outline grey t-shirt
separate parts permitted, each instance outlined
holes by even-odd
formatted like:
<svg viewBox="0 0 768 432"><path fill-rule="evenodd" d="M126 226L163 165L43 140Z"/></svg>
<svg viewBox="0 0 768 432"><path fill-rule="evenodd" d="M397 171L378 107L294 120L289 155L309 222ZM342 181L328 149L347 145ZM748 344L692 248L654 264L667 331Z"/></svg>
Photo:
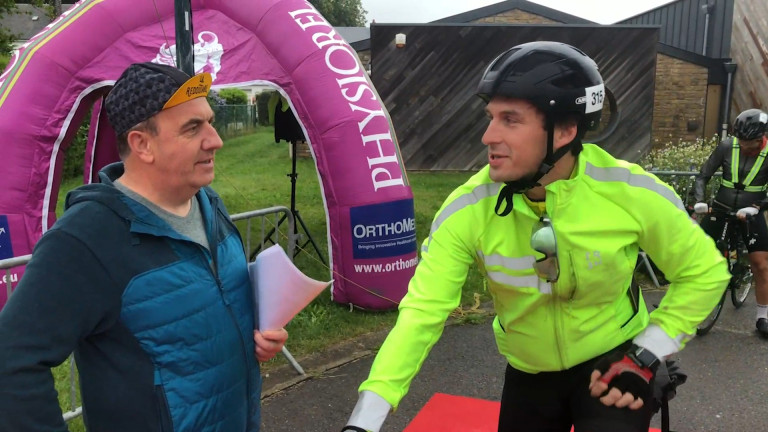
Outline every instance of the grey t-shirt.
<svg viewBox="0 0 768 432"><path fill-rule="evenodd" d="M179 216L165 210L150 201L127 187L118 180L114 182L115 187L130 198L145 206L171 226L175 231L210 250L202 216L196 197L191 200L191 205L189 213L185 216Z"/></svg>

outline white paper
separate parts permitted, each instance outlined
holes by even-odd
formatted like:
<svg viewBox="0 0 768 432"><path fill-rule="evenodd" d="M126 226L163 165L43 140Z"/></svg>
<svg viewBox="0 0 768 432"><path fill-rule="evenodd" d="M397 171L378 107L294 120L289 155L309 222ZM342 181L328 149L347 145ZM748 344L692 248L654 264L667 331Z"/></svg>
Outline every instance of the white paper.
<svg viewBox="0 0 768 432"><path fill-rule="evenodd" d="M254 310L259 312L258 330L273 330L282 328L298 313L325 289L332 281L324 282L315 280L302 273L289 258L280 245L274 245L259 253L254 261L248 265L251 284L254 291Z"/></svg>

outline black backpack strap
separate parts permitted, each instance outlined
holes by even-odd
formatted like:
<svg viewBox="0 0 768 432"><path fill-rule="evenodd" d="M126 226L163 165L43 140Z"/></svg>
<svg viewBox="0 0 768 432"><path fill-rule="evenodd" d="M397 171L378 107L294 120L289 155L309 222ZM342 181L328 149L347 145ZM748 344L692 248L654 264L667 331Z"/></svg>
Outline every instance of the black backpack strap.
<svg viewBox="0 0 768 432"><path fill-rule="evenodd" d="M671 432L669 422L670 424L669 413L669 404L668 399L666 395L662 397L661 404L661 432Z"/></svg>

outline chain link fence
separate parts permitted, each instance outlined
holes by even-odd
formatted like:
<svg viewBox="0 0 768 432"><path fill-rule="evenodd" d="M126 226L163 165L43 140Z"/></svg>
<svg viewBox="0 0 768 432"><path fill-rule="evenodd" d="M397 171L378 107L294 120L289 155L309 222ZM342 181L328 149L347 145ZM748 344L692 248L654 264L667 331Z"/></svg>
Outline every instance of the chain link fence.
<svg viewBox="0 0 768 432"><path fill-rule="evenodd" d="M239 136L253 132L258 126L259 117L257 105L214 105L212 108L215 114L215 121L214 126L221 137L223 139Z"/></svg>

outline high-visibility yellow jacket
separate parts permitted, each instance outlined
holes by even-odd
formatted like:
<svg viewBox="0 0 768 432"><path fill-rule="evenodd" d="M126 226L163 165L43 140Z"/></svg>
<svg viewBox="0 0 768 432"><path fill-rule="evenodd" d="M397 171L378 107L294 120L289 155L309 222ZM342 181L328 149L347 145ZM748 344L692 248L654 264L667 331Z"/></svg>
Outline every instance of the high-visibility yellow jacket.
<svg viewBox="0 0 768 432"><path fill-rule="evenodd" d="M672 188L634 164L616 159L595 145L585 145L570 179L556 181L546 186L546 210L554 226L561 274L557 282L550 284L536 276L532 265L539 254L529 246L532 229L538 218L518 193L514 197L514 210L507 216L499 217L494 210L502 183L491 182L487 166L452 193L435 216L429 237L423 243L420 262L400 305L397 323L380 349L367 380L359 388L378 394L396 408L434 343L439 339L448 315L457 306L469 266L475 261L484 272L497 315L492 324L499 350L513 368L531 373L563 370L593 358L633 338L652 321L682 347L719 300L730 277L725 261L711 239L692 221ZM658 308L650 316L643 301L631 298L630 284L640 248L649 255L672 283Z"/></svg>

